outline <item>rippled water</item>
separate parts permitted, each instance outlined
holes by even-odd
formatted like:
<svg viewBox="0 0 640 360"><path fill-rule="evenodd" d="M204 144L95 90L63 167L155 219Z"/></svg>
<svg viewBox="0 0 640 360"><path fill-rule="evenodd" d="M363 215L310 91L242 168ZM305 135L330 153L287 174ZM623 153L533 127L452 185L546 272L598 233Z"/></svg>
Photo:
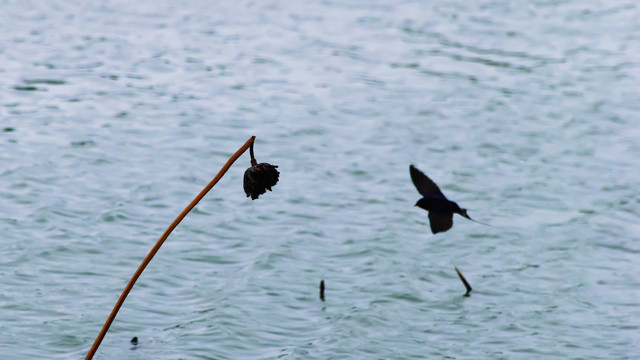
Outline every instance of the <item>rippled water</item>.
<svg viewBox="0 0 640 360"><path fill-rule="evenodd" d="M0 276L0 352L12 359L79 359L85 355L130 276L165 228L251 135L257 135L256 159L280 165L281 179L275 189L252 203L242 192L242 175L249 162L246 154L175 231L139 280L99 349L98 359L441 359L625 359L639 356L640 197L638 193L640 44L639 8L634 1L479 1L222 2L194 1L0 2ZM432 177L446 193L488 227L456 217L453 230L435 236L429 233L426 213L412 206L419 197L410 180L407 166L413 163ZM468 299L453 267L458 266L475 289ZM326 281L326 303L318 300L318 283Z"/></svg>

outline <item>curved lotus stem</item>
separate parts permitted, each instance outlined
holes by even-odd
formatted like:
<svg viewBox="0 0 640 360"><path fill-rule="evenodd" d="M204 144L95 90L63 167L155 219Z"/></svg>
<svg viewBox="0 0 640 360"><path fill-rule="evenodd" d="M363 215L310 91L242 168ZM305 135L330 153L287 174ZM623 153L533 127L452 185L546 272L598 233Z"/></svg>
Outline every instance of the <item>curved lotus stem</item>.
<svg viewBox="0 0 640 360"><path fill-rule="evenodd" d="M123 303L139 277L171 233L184 218L213 187L218 182L231 166L248 148L252 146L255 140L255 136L253 136L237 151L236 151L213 179L177 217L168 227L142 262L125 288L120 296L111 313L105 323L100 333L94 342L85 359L86 360L92 359L110 327Z"/></svg>

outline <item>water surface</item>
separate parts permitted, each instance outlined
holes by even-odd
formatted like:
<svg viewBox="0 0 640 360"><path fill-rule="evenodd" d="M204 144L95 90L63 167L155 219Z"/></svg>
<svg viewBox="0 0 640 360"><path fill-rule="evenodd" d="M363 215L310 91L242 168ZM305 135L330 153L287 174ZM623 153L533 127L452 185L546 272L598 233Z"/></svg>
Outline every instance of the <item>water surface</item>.
<svg viewBox="0 0 640 360"><path fill-rule="evenodd" d="M129 296L95 358L104 359L440 359L633 359L638 354L640 202L638 194L640 43L637 5L631 1L482 1L471 4L463 1L235 2L191 1L86 2L8 1L0 3L0 251L0 351L14 359L83 359L130 276L165 228L251 135L257 135L256 158L279 165L281 179L273 191L252 202L242 192L242 174L250 162L246 154L169 238ZM452 231L431 236L426 213L412 206L419 197L409 178L409 163L431 175L445 193L490 228L456 217ZM468 299L453 267L458 266L475 289ZM326 303L318 299L318 283L326 280Z"/></svg>

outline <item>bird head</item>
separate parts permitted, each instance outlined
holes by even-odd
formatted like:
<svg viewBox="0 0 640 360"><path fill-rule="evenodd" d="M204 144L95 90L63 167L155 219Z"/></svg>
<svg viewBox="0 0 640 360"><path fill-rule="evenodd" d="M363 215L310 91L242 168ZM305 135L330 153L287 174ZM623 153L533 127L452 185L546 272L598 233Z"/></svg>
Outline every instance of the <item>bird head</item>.
<svg viewBox="0 0 640 360"><path fill-rule="evenodd" d="M428 210L429 210L429 206L428 201L424 198L422 198L416 202L415 206L417 206L423 209Z"/></svg>

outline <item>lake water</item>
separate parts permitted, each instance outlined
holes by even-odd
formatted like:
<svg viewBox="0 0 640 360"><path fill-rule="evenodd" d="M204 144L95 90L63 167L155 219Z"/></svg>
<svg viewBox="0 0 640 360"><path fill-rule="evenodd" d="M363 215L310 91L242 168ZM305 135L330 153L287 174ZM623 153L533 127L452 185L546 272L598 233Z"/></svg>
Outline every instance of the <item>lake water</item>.
<svg viewBox="0 0 640 360"><path fill-rule="evenodd" d="M640 355L640 91L640 9L635 1L300 1L144 1L1 1L0 12L0 351L6 359L83 359L128 280L163 231L250 135L256 135L256 160L279 165L280 183L256 201L245 198L241 178L250 161L246 153L167 240L133 289L94 358L98 359L637 359ZM408 164L415 164L484 226L455 215L453 230L432 236L426 212L413 206L419 197L409 177ZM457 266L475 289L467 298L453 267ZM326 302L318 300L319 280L326 282Z"/></svg>

